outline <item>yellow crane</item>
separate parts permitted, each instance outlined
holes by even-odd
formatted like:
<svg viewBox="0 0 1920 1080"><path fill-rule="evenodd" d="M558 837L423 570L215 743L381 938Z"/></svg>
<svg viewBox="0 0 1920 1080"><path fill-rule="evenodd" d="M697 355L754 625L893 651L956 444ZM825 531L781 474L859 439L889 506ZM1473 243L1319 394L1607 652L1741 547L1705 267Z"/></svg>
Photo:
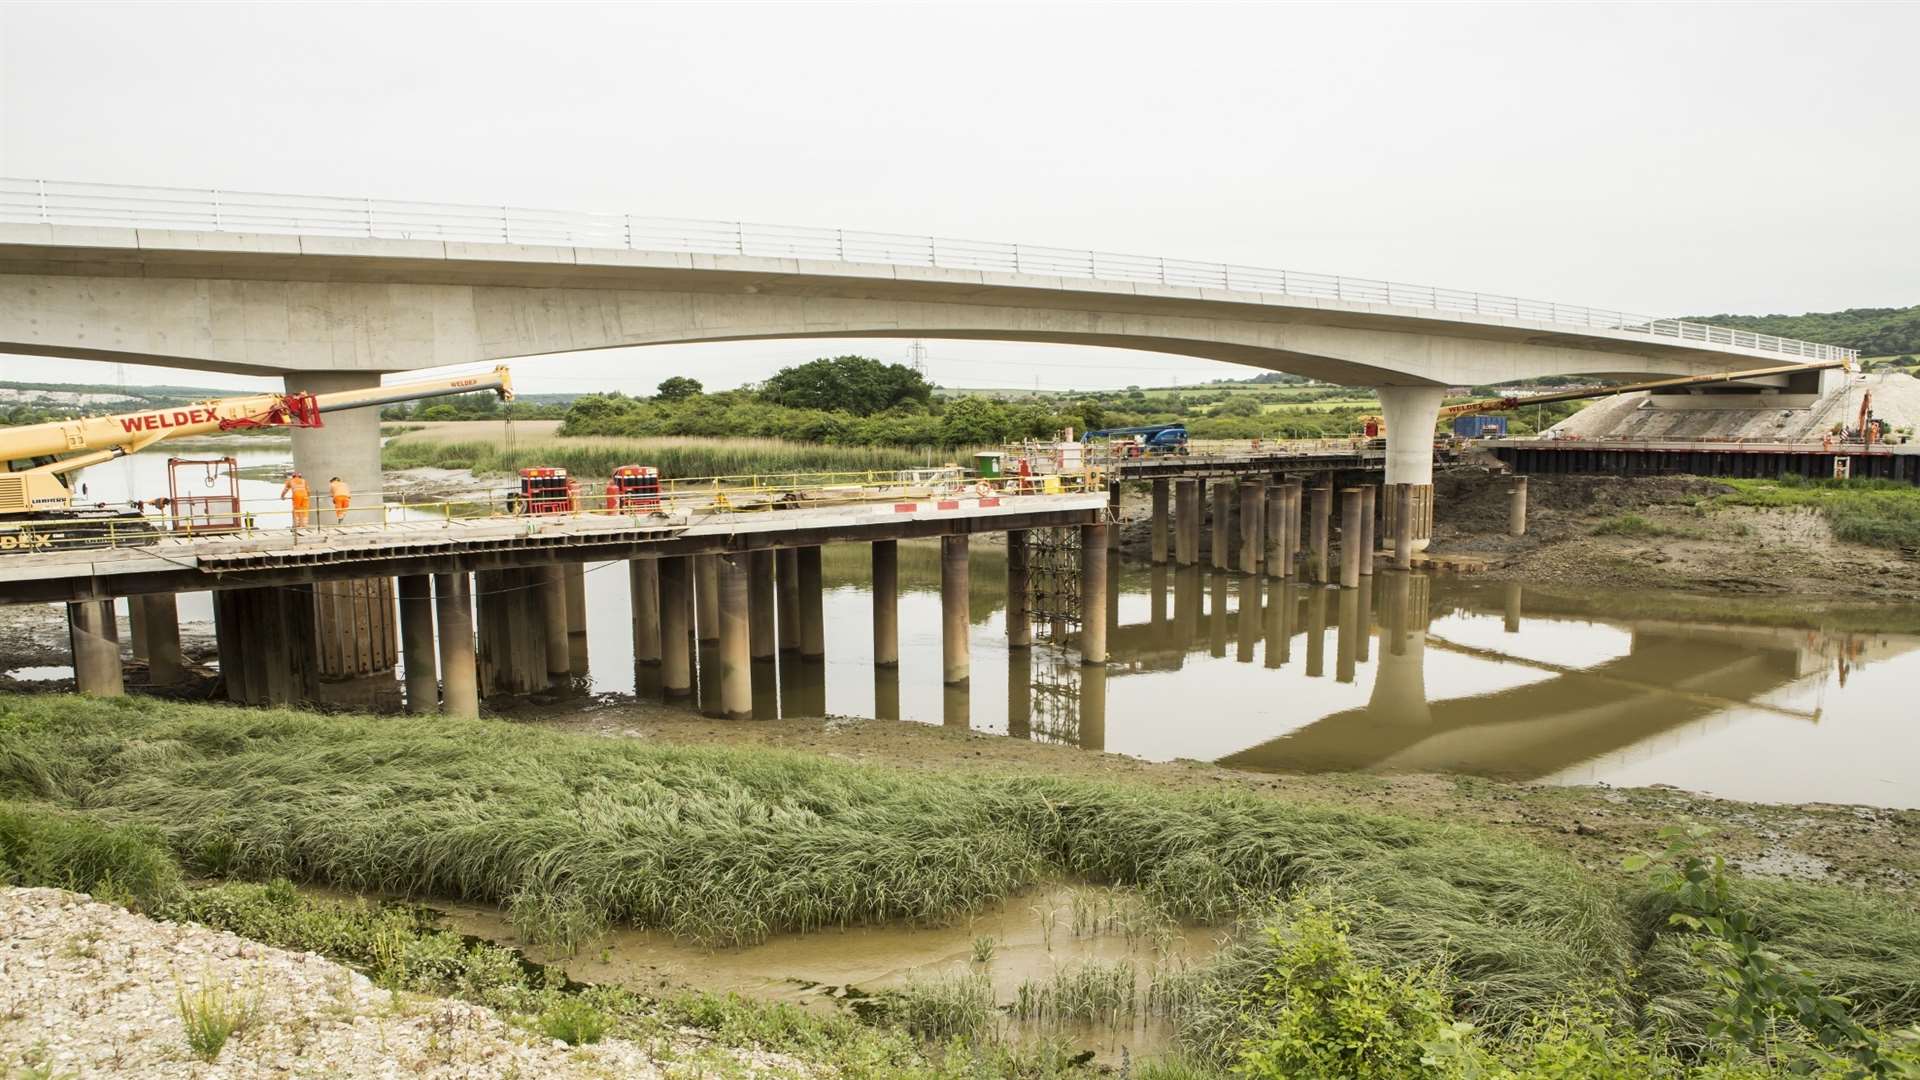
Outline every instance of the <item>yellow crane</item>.
<svg viewBox="0 0 1920 1080"><path fill-rule="evenodd" d="M181 406L0 428L0 553L39 549L101 533L114 525L138 529L142 520L138 504L77 503L68 478L79 470L136 452L171 438L267 427L321 427L325 413L491 390L507 401L513 396L509 370L502 365L487 373L321 394L271 393L223 398Z"/></svg>
<svg viewBox="0 0 1920 1080"><path fill-rule="evenodd" d="M1697 376L1682 377L1648 382L1547 393L1522 397L1514 396L1476 400L1442 407L1438 415L1440 420L1491 412L1503 412L1529 405L1612 396L1627 393L1788 374L1838 367L1851 367L1847 360L1831 360ZM1366 438L1384 437L1386 433L1385 419L1377 414L1358 417Z"/></svg>

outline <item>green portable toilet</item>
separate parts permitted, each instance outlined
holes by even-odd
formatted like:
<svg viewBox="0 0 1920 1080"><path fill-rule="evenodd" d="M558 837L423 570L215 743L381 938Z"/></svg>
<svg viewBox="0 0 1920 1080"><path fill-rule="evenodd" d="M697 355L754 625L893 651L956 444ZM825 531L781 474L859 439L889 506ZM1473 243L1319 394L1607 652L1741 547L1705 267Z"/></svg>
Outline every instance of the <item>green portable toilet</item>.
<svg viewBox="0 0 1920 1080"><path fill-rule="evenodd" d="M999 452L981 452L974 455L974 465L977 476L982 479L999 479L1004 475L1003 462L1006 454Z"/></svg>

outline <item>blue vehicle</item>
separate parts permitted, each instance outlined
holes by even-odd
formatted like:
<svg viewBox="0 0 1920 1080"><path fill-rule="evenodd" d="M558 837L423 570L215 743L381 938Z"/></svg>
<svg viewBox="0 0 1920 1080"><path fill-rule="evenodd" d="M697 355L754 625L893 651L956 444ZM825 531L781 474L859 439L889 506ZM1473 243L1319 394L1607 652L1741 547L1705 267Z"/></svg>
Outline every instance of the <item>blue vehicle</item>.
<svg viewBox="0 0 1920 1080"><path fill-rule="evenodd" d="M1503 437L1507 434L1507 418L1503 416L1479 415L1465 415L1454 418L1452 429L1455 435L1467 438L1476 439Z"/></svg>
<svg viewBox="0 0 1920 1080"><path fill-rule="evenodd" d="M1141 456L1152 456L1187 453L1189 439L1187 430L1183 423L1174 423L1092 431L1086 432L1082 442L1090 443L1096 440L1132 440L1138 448Z"/></svg>

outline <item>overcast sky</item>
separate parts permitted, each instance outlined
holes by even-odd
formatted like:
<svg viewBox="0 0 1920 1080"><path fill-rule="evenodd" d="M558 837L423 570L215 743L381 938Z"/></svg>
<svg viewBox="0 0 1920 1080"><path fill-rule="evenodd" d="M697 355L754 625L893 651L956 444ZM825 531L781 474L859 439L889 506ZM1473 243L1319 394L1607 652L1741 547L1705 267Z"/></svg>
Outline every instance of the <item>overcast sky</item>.
<svg viewBox="0 0 1920 1080"><path fill-rule="evenodd" d="M1920 99L1911 68L1920 4L1351 5L541 4L111 5L0 5L0 173L23 177L527 205L894 231L1154 254L1437 284L1659 314L1795 311L1920 303ZM530 392L610 387L644 393L663 376L684 372L718 387L761 378L784 364L845 350L905 360L906 341L804 342L658 347L519 361L519 381ZM1146 353L986 343L928 342L929 375L953 386L1121 386L1250 374L1244 369ZM8 377L113 381L114 365L0 358ZM129 367L129 380L248 385L232 377Z"/></svg>

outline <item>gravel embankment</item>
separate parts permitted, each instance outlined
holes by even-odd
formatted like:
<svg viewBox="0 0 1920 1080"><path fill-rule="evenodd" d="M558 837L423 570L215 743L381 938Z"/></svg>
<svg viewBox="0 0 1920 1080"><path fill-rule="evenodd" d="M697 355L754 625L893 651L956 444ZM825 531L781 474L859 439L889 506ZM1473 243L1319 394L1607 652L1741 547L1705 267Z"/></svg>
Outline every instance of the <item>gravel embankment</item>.
<svg viewBox="0 0 1920 1080"><path fill-rule="evenodd" d="M679 1062L716 1052L696 1040L648 1048L615 1038L574 1048L507 1023L488 1008L452 1000L397 994L375 987L365 976L312 954L276 949L197 925L160 922L63 890L0 888L0 1074L111 1077L193 1077L205 1080L250 1077L460 1078L607 1077L655 1078L669 1075L657 1062ZM212 1064L203 1063L189 1053L177 998L216 983L258 1003L257 1021L230 1039ZM775 1054L730 1051L728 1075L806 1075L799 1061Z"/></svg>

